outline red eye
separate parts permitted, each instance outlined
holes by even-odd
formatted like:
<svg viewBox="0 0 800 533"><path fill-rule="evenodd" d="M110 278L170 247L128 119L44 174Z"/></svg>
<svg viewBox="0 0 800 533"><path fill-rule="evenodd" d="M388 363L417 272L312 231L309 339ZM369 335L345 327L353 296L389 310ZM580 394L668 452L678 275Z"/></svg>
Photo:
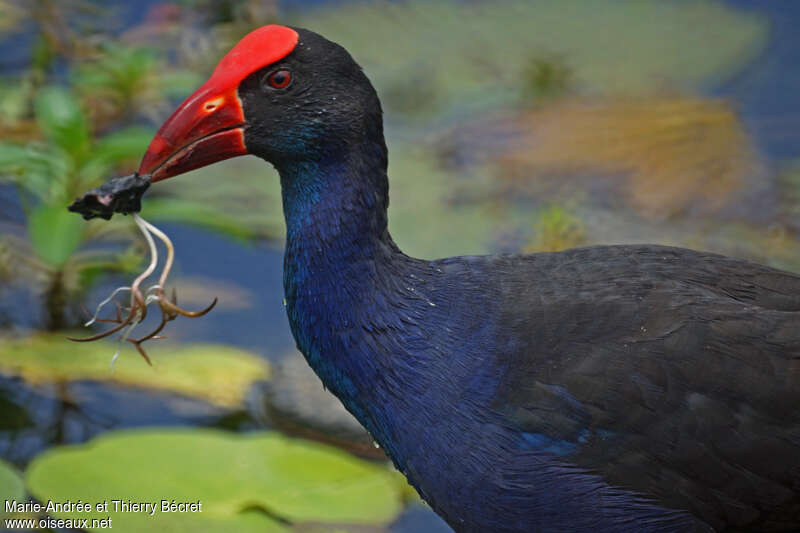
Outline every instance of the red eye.
<svg viewBox="0 0 800 533"><path fill-rule="evenodd" d="M269 75L267 80L270 86L277 89L281 89L287 87L291 82L291 73L287 70L277 70Z"/></svg>

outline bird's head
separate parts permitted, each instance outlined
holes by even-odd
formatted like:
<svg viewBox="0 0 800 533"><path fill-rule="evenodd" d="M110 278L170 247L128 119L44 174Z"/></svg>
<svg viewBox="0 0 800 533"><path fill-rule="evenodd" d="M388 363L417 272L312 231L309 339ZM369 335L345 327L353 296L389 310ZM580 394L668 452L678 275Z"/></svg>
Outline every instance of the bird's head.
<svg viewBox="0 0 800 533"><path fill-rule="evenodd" d="M363 137L379 136L382 143L381 110L375 91L359 67L344 48L310 31L269 24L249 33L221 60L208 80L182 103L163 124L151 142L139 168L139 174L151 174L152 181L158 181L235 156L253 154L271 162L278 167L289 161L320 159L332 155Z"/></svg>

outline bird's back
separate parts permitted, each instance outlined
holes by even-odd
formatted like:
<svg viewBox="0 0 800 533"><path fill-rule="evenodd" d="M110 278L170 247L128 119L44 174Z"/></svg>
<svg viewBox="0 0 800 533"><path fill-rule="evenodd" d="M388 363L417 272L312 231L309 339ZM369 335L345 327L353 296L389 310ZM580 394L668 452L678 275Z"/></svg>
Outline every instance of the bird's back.
<svg viewBox="0 0 800 533"><path fill-rule="evenodd" d="M452 394L444 401L455 411L468 411L476 433L493 432L492 438L465 439L458 468L483 470L483 487L472 491L496 507L496 522L486 521L479 526L521 531L519 524L552 524L555 531L627 531L703 530L704 525L674 510L686 510L717 530L793 531L800 525L800 277L750 262L684 249L646 245L589 247L559 253L451 258L428 263L432 270L416 287L438 308L440 329L430 337L431 345L449 344L440 372L460 381L470 405L460 405ZM537 522L532 516L560 505L563 511ZM555 472L542 478L534 470ZM492 516L490 505L481 516ZM580 494L570 506L570 494ZM619 511L621 518L605 520Z"/></svg>

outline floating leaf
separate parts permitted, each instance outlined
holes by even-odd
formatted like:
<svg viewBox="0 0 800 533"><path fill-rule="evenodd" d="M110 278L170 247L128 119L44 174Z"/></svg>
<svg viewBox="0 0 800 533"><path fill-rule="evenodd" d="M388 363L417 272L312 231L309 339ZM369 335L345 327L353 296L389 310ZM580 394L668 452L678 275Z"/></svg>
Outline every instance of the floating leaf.
<svg viewBox="0 0 800 533"><path fill-rule="evenodd" d="M4 502L14 500L20 501L25 499L25 491L23 481L12 466L0 460L0 502ZM0 518L4 517L5 505L0 507Z"/></svg>
<svg viewBox="0 0 800 533"><path fill-rule="evenodd" d="M126 531L250 531L260 527L260 531L286 531L283 523L314 522L379 525L392 521L402 509L402 484L393 472L324 445L286 438L275 432L236 434L206 429L113 431L84 445L54 448L33 460L26 473L26 484L33 495L41 501L83 500L94 504L115 498L140 502L159 502L155 515L115 512L110 501L108 512L76 513L53 513L60 518L112 518L113 527ZM161 499L202 503L202 513L163 513L160 506Z"/></svg>
<svg viewBox="0 0 800 533"><path fill-rule="evenodd" d="M0 350L0 373L21 377L32 384L78 380L95 380L173 392L200 399L222 407L236 407L242 405L249 388L255 382L269 378L269 364L254 354L235 348L211 345L173 346L166 344L153 351L153 368L145 365L133 348L126 343L112 373L109 362L120 344L109 342L88 343L77 345L62 336L41 334L27 338L4 341Z"/></svg>
<svg viewBox="0 0 800 533"><path fill-rule="evenodd" d="M526 188L541 191L564 189L568 195L583 190L595 196L599 194L623 198L645 216L663 217L692 210L712 213L726 205L750 182L759 179L759 161L741 122L728 103L691 97L654 96L647 98L597 100L570 99L554 105L534 109L520 116L512 127L524 133L496 158L502 176Z"/></svg>

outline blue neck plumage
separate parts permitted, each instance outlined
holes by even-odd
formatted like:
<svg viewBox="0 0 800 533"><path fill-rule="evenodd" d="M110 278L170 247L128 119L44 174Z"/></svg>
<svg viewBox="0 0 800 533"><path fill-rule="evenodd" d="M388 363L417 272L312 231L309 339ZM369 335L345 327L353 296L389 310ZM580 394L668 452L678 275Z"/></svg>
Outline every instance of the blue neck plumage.
<svg viewBox="0 0 800 533"><path fill-rule="evenodd" d="M287 246L300 246L321 240L321 244L333 246L332 252L353 253L364 253L380 241L390 240L387 231L388 185L386 170L386 152L383 143L363 141L364 147L350 147L350 151L342 154L332 154L312 159L285 163L280 166L283 206L287 229ZM303 235L314 240L301 241Z"/></svg>
<svg viewBox="0 0 800 533"><path fill-rule="evenodd" d="M341 156L331 156L279 165L287 232L284 266L284 284L288 317L298 346L324 383L375 433L381 431L364 418L364 403L370 401L370 384L380 377L384 363L361 347L363 332L359 326L371 310L376 290L380 290L379 278L386 275L399 252L390 237L387 228L388 182L386 174L386 151L381 138L379 142L364 141L364 145L350 148Z"/></svg>

